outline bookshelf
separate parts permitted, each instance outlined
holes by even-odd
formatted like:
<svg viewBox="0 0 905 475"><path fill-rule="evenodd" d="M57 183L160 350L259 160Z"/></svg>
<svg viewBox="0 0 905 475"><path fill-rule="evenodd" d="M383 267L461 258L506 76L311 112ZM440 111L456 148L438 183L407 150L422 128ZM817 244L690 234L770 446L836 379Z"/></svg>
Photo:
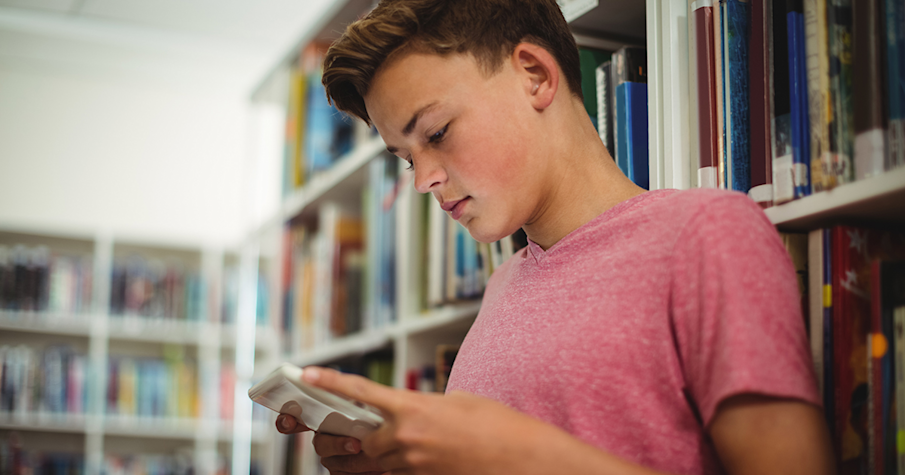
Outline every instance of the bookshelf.
<svg viewBox="0 0 905 475"><path fill-rule="evenodd" d="M235 365L241 319L222 322L221 306L224 263L231 259L223 249L183 243L149 243L105 234L0 225L0 354L5 365L3 406L0 410L0 435L6 443L15 434L27 456L59 454L70 464L90 474L100 473L112 464L131 463L134 470L151 463L178 463L202 473L214 473L231 458L234 447L233 427L247 422L254 461L265 470L272 456L266 451L272 433L260 419L243 421L233 416L232 403L235 383L223 371ZM274 331L266 326L270 319L257 317L253 310L250 321L262 320L253 343L253 357L267 359ZM122 276L120 264L131 259L128 303L121 307L110 301ZM130 407L120 406L126 399L110 397L123 388L123 362L137 369L127 376L133 380ZM193 273L198 284L192 304L181 297L188 273ZM164 386L174 391L154 395L153 411L145 405L147 389ZM182 314L169 314L155 304L167 300ZM60 368L47 366L50 357L60 357ZM171 398L177 390L195 399ZM63 388L60 395L50 389L52 383ZM8 378L12 367L21 378ZM164 287L165 279L182 284ZM39 295L37 299L17 297L26 294ZM158 371L155 375L143 373L143 369ZM30 395L36 401L24 402Z"/></svg>

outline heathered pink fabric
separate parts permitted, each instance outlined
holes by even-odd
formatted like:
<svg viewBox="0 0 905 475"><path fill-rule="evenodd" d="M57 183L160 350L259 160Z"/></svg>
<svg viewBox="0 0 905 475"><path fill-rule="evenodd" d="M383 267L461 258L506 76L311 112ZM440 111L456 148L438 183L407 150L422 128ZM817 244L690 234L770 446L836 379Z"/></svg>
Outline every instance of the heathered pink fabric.
<svg viewBox="0 0 905 475"><path fill-rule="evenodd" d="M497 270L489 282L478 317L461 346L448 385L448 391L461 390L491 398L559 427L598 448L656 469L683 474L722 473L704 428L712 421L719 402L730 396L746 392L793 398L819 405L793 266L774 228L757 205L740 193L715 190L664 190L645 193L613 207L545 251L532 242Z"/></svg>

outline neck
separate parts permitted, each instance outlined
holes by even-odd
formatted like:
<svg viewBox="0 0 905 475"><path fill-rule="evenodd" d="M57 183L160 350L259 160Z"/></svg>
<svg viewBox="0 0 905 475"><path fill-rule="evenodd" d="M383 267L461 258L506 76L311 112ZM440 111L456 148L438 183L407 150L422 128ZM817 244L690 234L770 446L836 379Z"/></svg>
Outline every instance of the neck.
<svg viewBox="0 0 905 475"><path fill-rule="evenodd" d="M546 150L558 151L547 154L549 166L543 196L536 211L523 227L528 237L546 251L567 235L619 203L646 191L633 183L621 172L601 141L581 102L573 99L570 103L572 113L563 115L574 120L552 120L557 125L547 137L563 137Z"/></svg>

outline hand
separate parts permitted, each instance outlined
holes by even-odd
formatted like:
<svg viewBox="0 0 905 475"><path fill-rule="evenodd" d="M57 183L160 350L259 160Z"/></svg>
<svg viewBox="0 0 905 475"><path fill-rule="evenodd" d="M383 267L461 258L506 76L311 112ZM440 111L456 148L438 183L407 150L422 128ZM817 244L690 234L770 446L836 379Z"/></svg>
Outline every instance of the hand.
<svg viewBox="0 0 905 475"><path fill-rule="evenodd" d="M357 376L342 374L332 370L308 367L303 371L303 379L310 384L350 397L382 410L386 422L381 428L363 439L361 445L365 453L393 474L446 474L555 473L560 467L557 460L550 460L549 443L560 435L569 436L558 429L519 413L498 402L461 392L455 392L446 396L426 394L392 389ZM341 444L329 439L323 439L318 453L336 453Z"/></svg>
<svg viewBox="0 0 905 475"><path fill-rule="evenodd" d="M377 462L361 452L361 441L351 437L344 437L318 433L314 437L313 443L316 453L322 457L321 464L330 471L331 475L359 474L364 475L382 475L385 471ZM312 430L300 422L293 416L288 414L281 414L277 417L276 424L277 430L284 434L293 434Z"/></svg>

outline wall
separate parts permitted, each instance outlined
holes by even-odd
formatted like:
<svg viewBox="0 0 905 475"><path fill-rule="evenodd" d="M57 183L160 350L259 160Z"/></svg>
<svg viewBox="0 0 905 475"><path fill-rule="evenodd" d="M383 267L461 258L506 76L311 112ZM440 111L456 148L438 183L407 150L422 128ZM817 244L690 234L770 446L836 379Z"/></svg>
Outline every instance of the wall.
<svg viewBox="0 0 905 475"><path fill-rule="evenodd" d="M102 230L143 240L170 240L179 242L232 244L244 234L246 183L242 178L247 149L245 142L247 97L164 88L151 85L76 76L56 76L38 71L0 71L0 224L55 230Z"/></svg>

